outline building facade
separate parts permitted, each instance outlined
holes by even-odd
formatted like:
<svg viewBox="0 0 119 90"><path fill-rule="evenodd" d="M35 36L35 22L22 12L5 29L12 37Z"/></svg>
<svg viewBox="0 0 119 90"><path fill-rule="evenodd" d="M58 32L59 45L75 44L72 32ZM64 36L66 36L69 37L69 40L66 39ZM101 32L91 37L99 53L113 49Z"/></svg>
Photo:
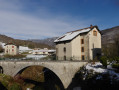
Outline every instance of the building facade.
<svg viewBox="0 0 119 90"><path fill-rule="evenodd" d="M14 55L15 55L19 54L19 50L18 46L15 45L10 43L11 44L6 44L5 47L5 54Z"/></svg>
<svg viewBox="0 0 119 90"><path fill-rule="evenodd" d="M31 49L28 47L23 46L19 46L19 53L29 52L27 53L29 53L33 51L33 49Z"/></svg>
<svg viewBox="0 0 119 90"><path fill-rule="evenodd" d="M37 55L48 55L48 50L40 49L42 50L34 50L33 49L32 54Z"/></svg>
<svg viewBox="0 0 119 90"><path fill-rule="evenodd" d="M54 50L49 50L46 48L38 50L34 50L33 49L32 54L37 55L51 55L55 54L56 51Z"/></svg>
<svg viewBox="0 0 119 90"><path fill-rule="evenodd" d="M101 53L101 34L97 26L90 26L90 27L74 31L69 32L55 40L54 42L56 43L56 56L58 60L92 60L97 57L97 58L100 57Z"/></svg>

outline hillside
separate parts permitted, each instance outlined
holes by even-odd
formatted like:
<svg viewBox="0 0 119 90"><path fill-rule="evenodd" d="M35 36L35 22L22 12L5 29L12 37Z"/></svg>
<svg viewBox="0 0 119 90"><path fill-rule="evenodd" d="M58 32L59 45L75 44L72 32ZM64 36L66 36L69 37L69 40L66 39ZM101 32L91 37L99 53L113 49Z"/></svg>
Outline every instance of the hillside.
<svg viewBox="0 0 119 90"><path fill-rule="evenodd" d="M102 38L102 43L103 45L109 43L113 43L114 42L113 39L116 35L119 35L119 26L115 26L117 27L108 28L110 29L101 30ZM54 47L55 46L54 41L57 37L52 37L54 38L40 39L31 39L27 41L30 41L38 43L47 44Z"/></svg>
<svg viewBox="0 0 119 90"><path fill-rule="evenodd" d="M117 27L114 27L107 29L101 31L102 35L102 44L111 43L115 42L114 41L113 38L114 40L115 36L119 35L119 26L115 26Z"/></svg>
<svg viewBox="0 0 119 90"><path fill-rule="evenodd" d="M54 46L53 47L55 46L54 40L58 37L51 37L53 38L41 39L31 39L27 41L30 41L38 43L46 44L50 46Z"/></svg>
<svg viewBox="0 0 119 90"><path fill-rule="evenodd" d="M6 43L10 43L11 42L17 45L26 46L28 46L30 48L54 48L54 47L47 45L48 44L38 43L26 40L14 39L5 35L1 35L0 33L0 42Z"/></svg>
<svg viewBox="0 0 119 90"><path fill-rule="evenodd" d="M0 42L2 42L7 43L12 42L18 45L27 46L31 48L54 48L55 46L54 40L58 37L49 38L45 39L34 39L24 40L14 39L5 35L1 35L0 33ZM109 43L113 43L114 42L113 38L118 35L119 35L119 26L115 26L117 27L108 28L110 29L101 30L102 38L102 43L103 45Z"/></svg>

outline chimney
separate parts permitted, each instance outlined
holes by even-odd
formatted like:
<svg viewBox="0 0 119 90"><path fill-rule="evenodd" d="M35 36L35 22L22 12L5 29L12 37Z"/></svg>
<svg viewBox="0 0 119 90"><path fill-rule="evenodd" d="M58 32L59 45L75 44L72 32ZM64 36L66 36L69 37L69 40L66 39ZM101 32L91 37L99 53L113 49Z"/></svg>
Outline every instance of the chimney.
<svg viewBox="0 0 119 90"><path fill-rule="evenodd" d="M93 25L91 23L90 28L93 28Z"/></svg>

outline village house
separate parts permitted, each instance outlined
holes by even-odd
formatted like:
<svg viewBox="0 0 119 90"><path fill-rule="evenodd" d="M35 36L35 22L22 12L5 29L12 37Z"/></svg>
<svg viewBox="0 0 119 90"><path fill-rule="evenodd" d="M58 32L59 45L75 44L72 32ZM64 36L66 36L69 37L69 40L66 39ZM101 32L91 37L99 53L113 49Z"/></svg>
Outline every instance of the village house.
<svg viewBox="0 0 119 90"><path fill-rule="evenodd" d="M55 50L49 50L46 48L42 49L34 50L33 49L32 54L37 55L53 55L55 52Z"/></svg>
<svg viewBox="0 0 119 90"><path fill-rule="evenodd" d="M20 46L19 46L19 53L23 53L26 52L30 53L34 50L29 48L30 47Z"/></svg>
<svg viewBox="0 0 119 90"><path fill-rule="evenodd" d="M19 54L19 50L18 46L11 43L7 44L5 46L5 54L14 55L15 55Z"/></svg>
<svg viewBox="0 0 119 90"><path fill-rule="evenodd" d="M48 55L48 50L41 49L39 50L34 50L33 49L32 54L37 55Z"/></svg>
<svg viewBox="0 0 119 90"><path fill-rule="evenodd" d="M42 49L38 48L38 49L35 48L32 52L32 54L37 55L48 55L48 49L46 48Z"/></svg>
<svg viewBox="0 0 119 90"><path fill-rule="evenodd" d="M100 57L101 53L101 34L97 26L93 26L91 25L90 27L81 29L74 31L69 32L55 40L54 42L56 43L56 56L58 60L92 60L97 57L98 58Z"/></svg>

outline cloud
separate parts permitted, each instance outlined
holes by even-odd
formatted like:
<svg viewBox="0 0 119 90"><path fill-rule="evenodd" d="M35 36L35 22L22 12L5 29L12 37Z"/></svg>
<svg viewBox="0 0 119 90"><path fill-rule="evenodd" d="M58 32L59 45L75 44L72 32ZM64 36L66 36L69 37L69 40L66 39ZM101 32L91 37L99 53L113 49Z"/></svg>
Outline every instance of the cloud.
<svg viewBox="0 0 119 90"><path fill-rule="evenodd" d="M16 11L20 9L21 7L21 2L20 4L19 0L0 0L0 10L5 10L12 11L10 10L14 11L12 10Z"/></svg>
<svg viewBox="0 0 119 90"><path fill-rule="evenodd" d="M49 15L49 17L48 18L44 18L39 15L39 16L31 14L27 13L26 13L23 11L22 11L24 8L20 2L19 3L19 5L15 4L18 3L18 2L10 2L8 1L6 2L2 0L0 0L0 32L1 34L5 34L7 35L15 38L26 39L40 38L53 37L59 36L69 31L70 31L87 26L88 25L93 21L91 20L76 19L67 15L64 16L60 15L55 16L55 14L51 14L51 13L44 10L45 14ZM36 11L38 11L37 9Z"/></svg>

